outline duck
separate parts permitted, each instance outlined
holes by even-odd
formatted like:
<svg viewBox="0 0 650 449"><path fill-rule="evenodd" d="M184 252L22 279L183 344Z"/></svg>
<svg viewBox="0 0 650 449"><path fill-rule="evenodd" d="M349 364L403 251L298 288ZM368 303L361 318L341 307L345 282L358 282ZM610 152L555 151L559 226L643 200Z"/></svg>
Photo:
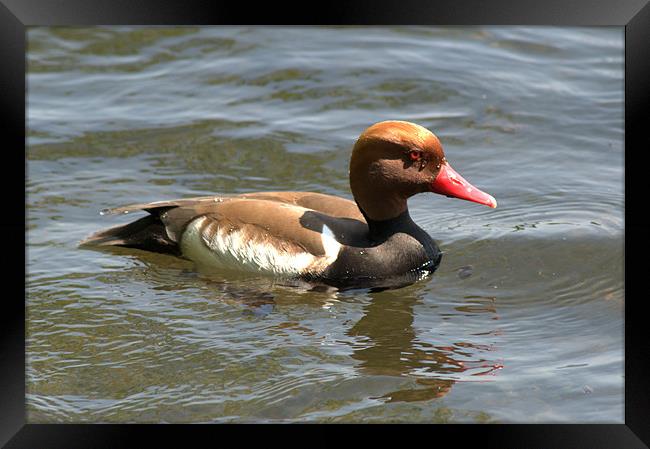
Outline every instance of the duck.
<svg viewBox="0 0 650 449"><path fill-rule="evenodd" d="M353 200L317 192L278 191L214 195L134 204L101 210L102 215L124 214L140 211L148 214L132 222L96 232L80 243L84 246L118 246L173 255L213 269L225 269L267 274L273 276L319 282L331 285L359 285L366 281L406 276L418 280L436 270L443 254L432 237L411 219L407 202L414 195L429 192L497 208L496 198L473 186L452 168L445 156L441 142L434 133L422 126L407 121L391 120L373 124L363 131L353 146L349 166L349 181Z"/></svg>

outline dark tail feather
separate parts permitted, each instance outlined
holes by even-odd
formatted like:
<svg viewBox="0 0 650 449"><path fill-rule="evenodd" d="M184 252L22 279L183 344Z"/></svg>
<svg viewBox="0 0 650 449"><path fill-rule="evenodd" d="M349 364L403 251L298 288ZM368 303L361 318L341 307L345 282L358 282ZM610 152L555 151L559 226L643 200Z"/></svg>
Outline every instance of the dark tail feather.
<svg viewBox="0 0 650 449"><path fill-rule="evenodd" d="M164 226L158 217L159 216L149 215L128 224L114 227L100 231L92 235L80 242L80 246L118 246L141 249L148 251L177 255L180 255L180 249L177 243L173 241L168 237Z"/></svg>

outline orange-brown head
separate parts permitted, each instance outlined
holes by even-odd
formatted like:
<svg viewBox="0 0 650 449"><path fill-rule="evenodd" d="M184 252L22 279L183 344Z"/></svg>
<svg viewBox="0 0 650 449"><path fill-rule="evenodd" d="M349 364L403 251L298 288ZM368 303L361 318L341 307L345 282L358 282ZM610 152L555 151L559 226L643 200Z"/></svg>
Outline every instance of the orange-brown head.
<svg viewBox="0 0 650 449"><path fill-rule="evenodd" d="M432 132L416 124L403 121L384 121L371 126L362 133L354 146L350 162L350 185L355 199L367 218L374 220L384 220L396 217L407 209L406 199L416 194L424 192L433 192L496 207L496 202L493 197L474 187L453 170L446 160L440 141Z"/></svg>

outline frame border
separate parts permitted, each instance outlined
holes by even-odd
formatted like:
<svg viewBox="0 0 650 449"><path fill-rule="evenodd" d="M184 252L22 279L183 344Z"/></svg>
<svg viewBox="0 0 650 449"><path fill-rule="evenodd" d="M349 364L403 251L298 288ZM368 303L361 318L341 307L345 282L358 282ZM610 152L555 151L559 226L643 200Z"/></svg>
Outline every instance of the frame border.
<svg viewBox="0 0 650 449"><path fill-rule="evenodd" d="M650 222L640 204L648 190L642 158L644 151L650 150L650 136L643 132L650 127L650 109L646 103L650 96L650 5L647 0L573 0L548 0L543 4L537 0L493 0L488 4L479 0L438 0L434 3L414 0L402 0L397 4L318 4L312 8L271 5L255 5L169 0L0 0L0 99L2 103L5 153L12 170L0 179L5 192L3 213L0 217L0 231L7 235L26 235L26 213L25 190L20 194L16 185L26 182L26 26L92 25L189 25L262 24L274 20L279 24L323 24L385 25L389 24L458 25L494 25L625 26L625 376L625 424L579 425L572 424L436 426L436 442L444 435L460 442L471 440L488 447L535 447L647 448L650 436L647 418L650 414L650 389L646 378L650 357L648 324L644 323L641 303L645 290L640 282L647 274L641 264L627 263L649 252ZM223 439L225 435L250 437L249 428L240 425L220 426L160 425L26 424L25 379L26 254L20 238L6 239L12 256L4 266L4 276L18 292L5 296L3 324L0 328L0 402L2 406L0 425L0 444L7 448L110 447L129 445L137 435L156 445L187 444L189 430L193 441L198 437ZM338 429L370 430L368 426L333 425L319 442L340 443ZM372 426L372 435L402 430L427 432L426 424L406 428L399 426ZM258 429L272 433L280 427L256 425ZM314 426L293 426L292 431L314 430ZM19 172L17 167L23 165L23 179Z"/></svg>

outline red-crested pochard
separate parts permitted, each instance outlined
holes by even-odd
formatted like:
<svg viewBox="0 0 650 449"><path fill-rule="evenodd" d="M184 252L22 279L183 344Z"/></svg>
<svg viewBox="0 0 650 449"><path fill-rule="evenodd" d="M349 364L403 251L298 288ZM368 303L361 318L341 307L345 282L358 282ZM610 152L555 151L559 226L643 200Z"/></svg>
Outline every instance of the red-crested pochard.
<svg viewBox="0 0 650 449"><path fill-rule="evenodd" d="M364 280L386 278L415 273L432 273L440 263L441 253L433 239L412 221L408 211L407 199L421 192L432 192L496 207L495 199L470 184L451 168L445 157L440 141L432 132L418 125L402 121L385 121L373 125L362 133L353 148L350 162L349 179L354 201L326 194L306 192L265 192L234 195L218 195L130 205L102 211L102 214L115 214L143 210L149 215L128 224L101 231L84 240L82 244L129 247L177 255L208 266L240 269L335 284L358 283Z"/></svg>

